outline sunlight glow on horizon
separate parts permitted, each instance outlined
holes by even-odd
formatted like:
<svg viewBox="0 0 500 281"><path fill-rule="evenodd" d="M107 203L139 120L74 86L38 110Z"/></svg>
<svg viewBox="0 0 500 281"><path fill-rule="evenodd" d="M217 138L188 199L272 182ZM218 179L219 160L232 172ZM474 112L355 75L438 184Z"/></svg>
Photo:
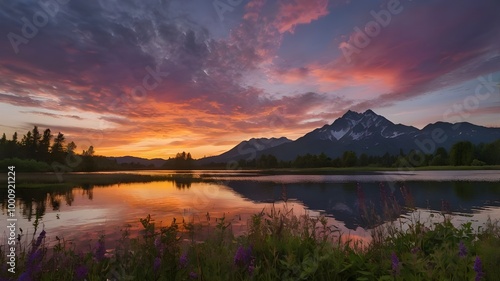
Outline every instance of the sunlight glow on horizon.
<svg viewBox="0 0 500 281"><path fill-rule="evenodd" d="M291 2L251 0L220 17L210 4L202 0L185 1L171 0L169 9L159 3L145 3L135 0L127 4L111 0L105 5L99 2L69 3L27 43L16 46L6 39L0 46L0 133L6 133L8 139L17 131L19 139L36 125L41 129L50 128L53 134L60 132L78 145L78 152L93 144L97 155L167 158L183 151L190 152L194 158L217 155L250 138L286 137L293 140L340 117L348 110L363 112L370 109L393 122L420 128L438 121L450 121L444 113L474 96L480 84L478 77L490 79L491 96L473 105L460 120L484 126L500 127L500 36L499 1L486 0L479 4L464 0L445 0L404 3L404 13L396 17L363 47L346 58L343 47L356 45L360 35L355 30L373 19L372 8L383 9L387 2L359 1L298 0ZM40 10L35 0L6 3L0 18L0 32L22 34L23 18ZM424 13L427 21L420 21Z"/></svg>

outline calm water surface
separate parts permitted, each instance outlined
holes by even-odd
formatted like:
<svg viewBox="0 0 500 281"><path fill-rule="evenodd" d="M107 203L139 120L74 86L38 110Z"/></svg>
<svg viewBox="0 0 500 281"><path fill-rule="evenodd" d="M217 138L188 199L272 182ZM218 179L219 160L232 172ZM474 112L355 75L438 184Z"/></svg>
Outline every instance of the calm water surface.
<svg viewBox="0 0 500 281"><path fill-rule="evenodd" d="M454 223L472 222L475 227L480 226L489 218L496 220L500 219L500 173L496 171L429 171L407 172L382 172L374 174L342 175L261 175L257 172L225 171L198 171L187 173L182 181L171 181L77 187L62 189L18 189L16 193L18 226L29 233L33 233L33 224L38 214L40 227L47 231L49 242L55 242L55 235L82 246L96 240L102 234L112 243L120 237L127 227L134 236L140 228L139 219L151 214L158 225L168 226L173 219L197 222L207 226L216 224L215 219L225 216L235 233L243 233L247 230L246 223L250 216L264 209L269 210L272 206L281 207L285 205L296 214L325 215L329 218L329 223L337 226L345 233L357 238L369 240L369 230L373 225L374 219L365 215L374 214L388 221L401 217L414 217L418 215L423 221L440 212L452 213ZM387 204L395 202L402 206L415 207L413 212L401 207L396 214L384 216ZM6 222L6 207L7 193L5 189L0 196L2 207L1 220ZM138 174L171 174L175 171L137 171ZM1 235L6 236L5 229Z"/></svg>

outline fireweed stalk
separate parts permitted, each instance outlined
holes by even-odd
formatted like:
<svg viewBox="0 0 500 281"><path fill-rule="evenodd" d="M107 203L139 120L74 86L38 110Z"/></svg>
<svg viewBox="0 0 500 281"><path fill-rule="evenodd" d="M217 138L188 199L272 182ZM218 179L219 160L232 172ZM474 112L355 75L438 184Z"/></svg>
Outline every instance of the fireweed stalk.
<svg viewBox="0 0 500 281"><path fill-rule="evenodd" d="M457 227L447 220L426 228L421 222L416 222L406 230L389 229L390 225L378 226L387 228L380 239L359 249L354 242L346 243L340 232L315 233L329 229L320 227L320 220L306 215L297 216L285 208L282 212L276 211L256 214L249 221L249 232L237 237L230 233L221 238L218 231L211 234L196 233L203 241L187 239L190 234L172 225L165 227L155 228L151 223L144 226L150 230L145 238L141 236L124 241L122 245L106 253L104 236L100 238L90 252L80 254L60 244L52 249L45 244L46 234L43 230L21 254L19 272L16 276L6 275L6 271L0 272L0 280L134 280L279 280L283 278L291 280L354 280L358 279L377 280L495 280L496 265L500 255L495 249L500 243L500 226L491 223L478 233L474 232L469 222ZM460 259L459 263L442 263L454 259ZM53 250L60 255L57 259L53 259Z"/></svg>
<svg viewBox="0 0 500 281"><path fill-rule="evenodd" d="M41 247L42 243L46 236L45 230L42 230L34 244L33 243L32 248L28 255L26 262L26 266L25 271L20 276L18 280L21 281L26 281L35 280L35 276L42 270L41 264L45 250Z"/></svg>
<svg viewBox="0 0 500 281"><path fill-rule="evenodd" d="M483 279L484 273L482 269L482 264L481 260L479 256L476 256L473 268L476 273L475 281L479 281Z"/></svg>

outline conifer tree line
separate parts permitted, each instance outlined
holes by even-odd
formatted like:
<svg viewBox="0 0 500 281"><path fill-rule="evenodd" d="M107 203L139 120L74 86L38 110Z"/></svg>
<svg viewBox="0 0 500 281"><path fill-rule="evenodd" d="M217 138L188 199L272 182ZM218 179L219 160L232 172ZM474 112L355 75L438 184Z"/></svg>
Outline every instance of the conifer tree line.
<svg viewBox="0 0 500 281"><path fill-rule="evenodd" d="M447 166L467 166L500 165L500 140L490 143L476 145L467 141L462 141L453 145L449 151L441 147L431 154L424 154L416 149L405 153L401 150L398 155L385 154L380 156L375 156L364 154L358 155L352 151L345 151L342 156L332 159L325 154L313 155L309 154L297 156L293 161L282 161L271 155L264 155L252 160L238 160L238 167L245 168L306 168L329 167L398 167ZM72 166L71 170L78 171L137 169L148 169L155 168L152 164L148 166L137 163L124 163L118 164L116 160L101 156L94 156L95 150L92 145L80 154L76 153L77 146L73 141L68 142L63 133L53 134L49 128L42 131L35 125L34 128L21 137L15 132L9 140L4 132L0 140L0 159L3 164L11 164L2 162L14 159L42 163L46 163L44 167L27 167L27 170L40 171L49 171L53 169L49 166L54 163L64 164L69 159L75 163L75 156L79 165ZM204 168L197 165L190 153L183 152L177 154L175 158L168 158L162 168L167 169L181 169Z"/></svg>
<svg viewBox="0 0 500 281"><path fill-rule="evenodd" d="M38 126L34 126L32 130L27 132L21 139L16 131L9 140L4 132L0 141L0 159L24 159L35 160L40 162L44 162L49 164L55 162L64 163L68 155L76 155L77 145L72 141L68 143L63 133L59 132L55 134L48 128L43 131L39 130ZM94 154L94 149L91 145L88 150L83 150L80 155L84 157L92 157Z"/></svg>
<svg viewBox="0 0 500 281"><path fill-rule="evenodd" d="M380 156L367 155L365 153L358 155L353 151L346 151L339 157L333 159L329 157L324 153L317 155L308 154L297 156L293 161L281 161L271 154L266 154L252 160L238 160L238 166L244 168L299 168L340 167L365 167L369 166L378 167L413 167L436 166L469 166L500 165L500 140L491 143L475 145L468 141L463 141L455 143L448 152L445 148L439 147L433 154L425 154L417 150L412 150L405 154L402 149L398 155L393 155L386 153Z"/></svg>

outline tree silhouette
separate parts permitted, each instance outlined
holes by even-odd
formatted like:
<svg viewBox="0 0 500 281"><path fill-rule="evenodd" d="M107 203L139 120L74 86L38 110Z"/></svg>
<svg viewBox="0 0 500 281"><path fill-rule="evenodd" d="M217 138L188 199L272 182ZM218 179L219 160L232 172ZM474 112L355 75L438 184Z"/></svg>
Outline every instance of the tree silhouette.
<svg viewBox="0 0 500 281"><path fill-rule="evenodd" d="M52 159L55 161L62 162L63 162L64 158L65 158L64 151L64 146L65 138L64 136L60 131L57 136L54 140L54 142L51 148Z"/></svg>
<svg viewBox="0 0 500 281"><path fill-rule="evenodd" d="M68 144L66 150L67 153L70 154L74 154L75 149L76 151L77 145L72 141L69 143Z"/></svg>
<svg viewBox="0 0 500 281"><path fill-rule="evenodd" d="M94 153L94 149L93 146L90 146L88 150L83 150L82 155L85 156L93 156L95 152Z"/></svg>
<svg viewBox="0 0 500 281"><path fill-rule="evenodd" d="M47 161L51 160L50 159L50 150L49 152L50 144L51 140L53 136L51 133L50 129L46 129L43 134L42 138L39 145L39 155L38 160Z"/></svg>
<svg viewBox="0 0 500 281"><path fill-rule="evenodd" d="M178 169L191 169L193 166L193 159L190 153L189 152L187 153L183 151L182 153L177 153L175 158L173 160L173 165L171 168ZM172 165L172 164L168 165L168 163L166 163L167 167L171 165Z"/></svg>
<svg viewBox="0 0 500 281"><path fill-rule="evenodd" d="M83 169L86 171L95 171L96 169L96 165L94 159L94 150L93 146L89 146L88 150L83 150L82 154L83 160Z"/></svg>

